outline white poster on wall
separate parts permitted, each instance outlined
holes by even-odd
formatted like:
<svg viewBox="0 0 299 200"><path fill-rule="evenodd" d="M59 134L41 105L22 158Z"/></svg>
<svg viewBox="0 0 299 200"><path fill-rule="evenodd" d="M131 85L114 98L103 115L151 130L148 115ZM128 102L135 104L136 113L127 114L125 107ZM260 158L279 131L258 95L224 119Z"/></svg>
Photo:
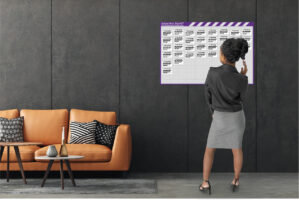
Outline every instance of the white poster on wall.
<svg viewBox="0 0 299 200"><path fill-rule="evenodd" d="M210 67L217 67L221 65L219 57L220 51L220 45L228 38L243 38L247 40L249 48L245 58L248 69L247 74L249 84L254 84L254 23L252 22L160 22L160 64L161 84L204 84L208 71ZM236 64L236 68L240 71L242 66L242 60L240 59Z"/></svg>

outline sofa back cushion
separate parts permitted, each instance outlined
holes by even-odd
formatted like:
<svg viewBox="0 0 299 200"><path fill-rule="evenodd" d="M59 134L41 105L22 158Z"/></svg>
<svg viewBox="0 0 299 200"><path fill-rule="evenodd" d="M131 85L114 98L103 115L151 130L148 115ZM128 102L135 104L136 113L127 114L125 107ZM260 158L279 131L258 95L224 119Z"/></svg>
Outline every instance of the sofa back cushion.
<svg viewBox="0 0 299 200"><path fill-rule="evenodd" d="M0 113L0 117L6 118L10 119L17 118L20 116L19 113L18 109L12 109L8 110L1 110Z"/></svg>
<svg viewBox="0 0 299 200"><path fill-rule="evenodd" d="M111 111L112 112L102 111L92 111L75 109L71 109L70 112L70 122L90 122L94 120L96 120L108 125L116 125L116 113ZM69 128L68 141L69 142L70 140L70 130Z"/></svg>
<svg viewBox="0 0 299 200"><path fill-rule="evenodd" d="M36 110L22 109L20 115L24 117L24 127L23 125L24 141L27 142L40 142L44 145L57 144L61 144L62 134L62 127L65 126L65 132L66 134L68 129L68 109L44 110ZM67 134L65 136L67 139Z"/></svg>

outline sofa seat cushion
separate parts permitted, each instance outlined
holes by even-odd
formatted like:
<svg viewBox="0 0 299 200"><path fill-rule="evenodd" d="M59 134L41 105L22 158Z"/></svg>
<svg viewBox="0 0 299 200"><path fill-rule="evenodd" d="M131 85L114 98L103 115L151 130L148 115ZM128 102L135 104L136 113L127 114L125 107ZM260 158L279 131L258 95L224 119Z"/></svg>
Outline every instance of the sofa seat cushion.
<svg viewBox="0 0 299 200"><path fill-rule="evenodd" d="M66 144L67 150L69 155L80 155L85 157L81 159L78 159L70 160L70 162L107 162L111 160L111 157L112 153L111 149L104 145L94 144ZM46 156L46 153L48 149L48 146L47 146L40 149L35 152L35 156ZM59 152L59 150L61 145L59 144L55 144L55 146L58 152ZM41 160L35 159L38 161L44 161L46 160Z"/></svg>
<svg viewBox="0 0 299 200"><path fill-rule="evenodd" d="M35 161L34 157L35 151L41 148L37 146L19 146L19 149L21 157L22 162L30 162ZM15 153L14 147L11 146L10 148L10 152L9 157L10 162L17 162L17 159ZM4 150L3 155L1 161L2 162L7 162L7 147L5 147Z"/></svg>

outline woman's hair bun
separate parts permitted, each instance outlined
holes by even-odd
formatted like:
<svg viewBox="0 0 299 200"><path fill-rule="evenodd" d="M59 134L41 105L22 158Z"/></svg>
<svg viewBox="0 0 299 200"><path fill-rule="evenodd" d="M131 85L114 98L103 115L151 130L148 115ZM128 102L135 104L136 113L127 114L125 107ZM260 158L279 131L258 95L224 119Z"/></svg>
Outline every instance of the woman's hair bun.
<svg viewBox="0 0 299 200"><path fill-rule="evenodd" d="M241 38L230 38L226 40L225 40L221 46L221 50L226 59L230 62L233 63L239 60L239 58L245 59L245 56L248 51L248 43L245 39Z"/></svg>
<svg viewBox="0 0 299 200"><path fill-rule="evenodd" d="M241 38L238 38L237 40L240 44L241 48L240 49L240 57L243 59L245 59L245 55L248 51L248 43L245 39Z"/></svg>

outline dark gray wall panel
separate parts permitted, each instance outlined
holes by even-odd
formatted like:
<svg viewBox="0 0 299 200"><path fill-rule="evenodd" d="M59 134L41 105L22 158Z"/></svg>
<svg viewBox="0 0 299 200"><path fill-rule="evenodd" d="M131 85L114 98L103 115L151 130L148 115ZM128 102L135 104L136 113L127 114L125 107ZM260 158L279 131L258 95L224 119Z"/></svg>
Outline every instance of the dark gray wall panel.
<svg viewBox="0 0 299 200"><path fill-rule="evenodd" d="M120 57L121 63L120 68L121 76L120 78L121 82L120 87L121 91L120 106L121 122L125 122L132 125L133 151L132 170L137 171L187 171L187 109L187 86L183 85L160 85L160 21L186 21L187 17L187 0L181 0L176 1L168 0L161 1L157 0L127 0L121 2L121 36Z"/></svg>
<svg viewBox="0 0 299 200"><path fill-rule="evenodd" d="M119 4L117 0L53 0L52 22L53 32L53 94L52 98L53 102L53 108L77 108L95 110L113 110L118 112L119 96L118 90L119 82L119 48Z"/></svg>
<svg viewBox="0 0 299 200"><path fill-rule="evenodd" d="M50 0L28 0L24 1L12 0L0 0L0 87L0 109L19 108L36 108L45 109L51 107L51 78L50 73L51 69L50 62L50 49L51 44L50 37L51 22Z"/></svg>
<svg viewBox="0 0 299 200"><path fill-rule="evenodd" d="M275 1L265 0L258 0L258 47L259 51L258 56L258 60L259 66L257 70L258 74L258 83L257 97L258 113L257 117L258 131L258 137L257 141L258 151L258 171L298 171L298 95L297 97L298 87L297 75L298 69L298 0L279 0Z"/></svg>
<svg viewBox="0 0 299 200"><path fill-rule="evenodd" d="M190 129L189 138L189 161L190 171L202 171L202 162L207 140L208 133L211 122L211 117L204 96L204 85L193 85L189 87L189 131ZM242 1L236 0L229 0L225 1L211 0L207 1L203 0L189 0L189 21L256 21L256 7L255 0ZM244 160L243 171L254 171L256 167L256 125L255 121L256 113L256 85L250 85L248 90L246 102L244 107L246 119L246 128L243 139L243 146ZM220 150L216 150L215 159L212 171L233 171L233 162L231 150L218 149Z"/></svg>

